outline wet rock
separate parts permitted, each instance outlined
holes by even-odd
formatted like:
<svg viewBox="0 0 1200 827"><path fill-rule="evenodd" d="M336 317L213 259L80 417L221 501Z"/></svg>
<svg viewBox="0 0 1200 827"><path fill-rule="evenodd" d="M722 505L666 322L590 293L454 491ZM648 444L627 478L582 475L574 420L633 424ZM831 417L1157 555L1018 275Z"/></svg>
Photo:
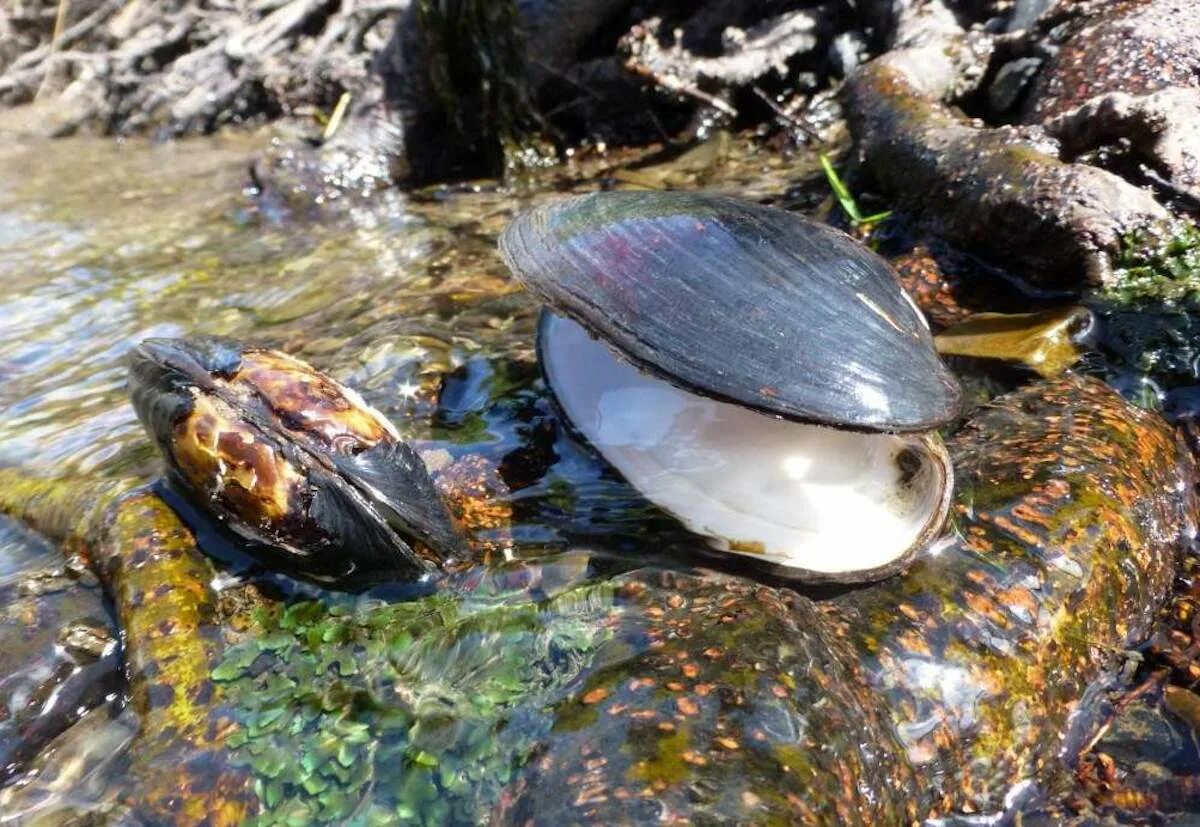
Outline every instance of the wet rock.
<svg viewBox="0 0 1200 827"><path fill-rule="evenodd" d="M1017 31L1032 27L1044 13L1054 6L1056 0L1017 0L1013 5L1012 12L1006 27L1008 31Z"/></svg>
<svg viewBox="0 0 1200 827"><path fill-rule="evenodd" d="M48 742L119 688L120 678L117 634L94 576L80 577L77 569L65 563L59 550L7 519L0 516L0 781L13 777Z"/></svg>
<svg viewBox="0 0 1200 827"><path fill-rule="evenodd" d="M1170 203L1193 209L1200 201L1200 135L1191 125L1199 119L1200 8L1186 0L1086 4L1064 13L1070 18L1062 48L1026 32L1023 48L1006 52L1017 41L966 29L939 1L881 5L883 24L897 47L858 70L847 85L848 119L857 143L884 191L947 239L989 255L1041 286L1111 285L1111 271L1126 235L1164 224L1169 214L1146 192L1117 176L1117 172L1139 185L1151 183ZM989 73L994 53L1005 55L988 91L995 109L1006 111L1025 95L1024 125L990 127L960 118L946 105L962 102ZM1027 95L1025 90L1036 63L1050 56Z"/></svg>
<svg viewBox="0 0 1200 827"><path fill-rule="evenodd" d="M1124 0L1120 2L1101 4L1072 21L1070 32L1039 78L1024 115L1027 122L1040 122L1069 111L1093 98L1114 91L1142 95L1170 88L1200 88L1200 7L1190 0Z"/></svg>
<svg viewBox="0 0 1200 827"><path fill-rule="evenodd" d="M501 813L522 823L718 820L880 823L999 808L1013 784L1035 777L1053 784L1071 709L1108 666L1097 652L1141 637L1168 589L1178 550L1177 539L1194 520L1191 465L1169 429L1156 416L1133 408L1100 383L1069 376L997 399L950 442L960 482L955 532L906 575L817 604L791 592L723 575L640 572L617 578L626 605L621 622L576 696L555 707L556 724L539 756L522 770Z"/></svg>
<svg viewBox="0 0 1200 827"><path fill-rule="evenodd" d="M951 241L989 255L1040 285L1077 287L1086 282L1106 284L1123 236L1167 220L1167 212L1145 193L1103 169L1060 161L1057 145L1038 129L1006 127L987 130L958 117L943 103L961 91L958 87L980 61L969 43L935 43L924 47L891 52L859 69L847 84L847 110L851 131L873 174L899 205L922 219L933 231Z"/></svg>
<svg viewBox="0 0 1200 827"><path fill-rule="evenodd" d="M1024 57L1006 63L998 71L994 80L988 88L988 101L992 109L997 112L1006 112L1012 109L1029 88L1031 83L1036 76L1043 63L1043 59L1036 57Z"/></svg>
<svg viewBox="0 0 1200 827"><path fill-rule="evenodd" d="M1105 735L1096 745L1095 749L1108 755L1128 769L1132 769L1149 758L1164 766L1186 759L1181 755L1189 745L1186 731L1181 731L1180 724L1168 717L1154 703L1134 703L1118 713Z"/></svg>
<svg viewBox="0 0 1200 827"><path fill-rule="evenodd" d="M0 469L0 512L20 512L30 523L85 551L111 597L120 627L128 699L140 725L121 767L123 773L112 805L136 813L139 820L166 825L206 824L224 827L243 823L254 795L244 773L230 764L224 743L237 729L224 705L221 688L210 676L224 652L223 619L234 629L245 626L245 617L222 618L214 584L216 572L196 544L194 535L163 500L147 489L123 490L108 483L84 484L28 477ZM94 634L77 632L67 637L86 649ZM253 601L239 609L249 614L259 603Z"/></svg>
<svg viewBox="0 0 1200 827"><path fill-rule="evenodd" d="M1068 717L1090 683L1105 674L1109 662L1096 649L1120 650L1143 639L1170 587L1181 548L1195 530L1194 467L1170 428L1154 414L1133 408L1100 382L1069 376L994 400L948 443L955 461L959 520L954 541L907 577L837 599L849 633L884 699L915 767L932 781L929 800L936 811L997 808L1014 782L1034 778L1051 787L1064 768L1054 760L1067 743Z"/></svg>
<svg viewBox="0 0 1200 827"><path fill-rule="evenodd" d="M917 812L904 791L916 783L896 739L844 640L839 640L819 607L793 592L765 587L741 578L711 573L693 575L649 570L617 578L624 609L613 640L598 653L595 665L575 696L555 707L555 724L540 754L518 775L502 819L521 824L734 821L765 823L777 818L799 823L817 821L902 823Z"/></svg>
<svg viewBox="0 0 1200 827"><path fill-rule="evenodd" d="M138 729L138 718L131 708L115 701L92 710L46 746L31 763L26 775L0 791L0 820L22 823L86 823L89 818L100 819L114 809L117 792L114 777Z"/></svg>
<svg viewBox="0 0 1200 827"><path fill-rule="evenodd" d="M233 825L243 822L252 796L243 773L229 766L224 742L235 731L222 704L222 692L210 677L224 650L211 565L196 546L194 536L158 496L148 491L136 491L112 502L95 537L94 559L112 593L122 631L131 700L141 722L121 796L122 803L134 807L141 817L159 824L190 824Z"/></svg>

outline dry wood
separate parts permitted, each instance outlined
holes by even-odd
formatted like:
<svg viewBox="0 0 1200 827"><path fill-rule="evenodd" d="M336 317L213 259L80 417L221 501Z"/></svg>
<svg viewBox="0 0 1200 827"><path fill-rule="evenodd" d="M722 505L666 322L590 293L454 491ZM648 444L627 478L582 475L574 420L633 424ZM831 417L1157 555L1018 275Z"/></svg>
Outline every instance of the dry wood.
<svg viewBox="0 0 1200 827"><path fill-rule="evenodd" d="M284 113L305 105L328 111L344 92L357 93L368 79L370 51L387 39L383 28L409 5L409 0L374 2L355 0L264 0L258 2L107 0L98 3L41 0L32 12L38 20L50 13L57 24L4 65L5 54L0 54L0 104L12 105L57 95L53 132L62 133L85 127L125 132L157 128L172 133L209 130L225 121L247 115ZM11 14L0 11L0 32L12 25Z"/></svg>

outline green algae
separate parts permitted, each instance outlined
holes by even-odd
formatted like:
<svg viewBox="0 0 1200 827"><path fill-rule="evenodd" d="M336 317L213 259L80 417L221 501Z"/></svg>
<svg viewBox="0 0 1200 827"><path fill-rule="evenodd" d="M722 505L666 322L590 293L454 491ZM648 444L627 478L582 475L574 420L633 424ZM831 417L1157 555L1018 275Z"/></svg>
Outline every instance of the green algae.
<svg viewBox="0 0 1200 827"><path fill-rule="evenodd" d="M1111 285L1099 291L1099 298L1124 306L1154 303L1170 306L1185 305L1195 308L1200 301L1200 228L1189 222L1178 220L1166 226L1133 233L1122 239L1122 248L1115 262Z"/></svg>
<svg viewBox="0 0 1200 827"><path fill-rule="evenodd" d="M1164 227L1129 235L1122 241L1122 251L1115 266L1110 286L1097 291L1086 300L1101 322L1100 348L1106 359L1104 375L1117 378L1123 374L1146 378L1162 390L1196 384L1200 352L1200 228L1181 220ZM1149 391L1132 400L1146 407L1158 406L1156 395Z"/></svg>
<svg viewBox="0 0 1200 827"><path fill-rule="evenodd" d="M391 820L420 824L475 822L481 818L552 722L544 708L567 692L608 634L603 621L611 606L611 587L587 584L543 601L441 591L408 603L304 601L259 609L253 634L230 650L211 676L221 684L241 728L226 741L235 763L250 770L261 807L254 824L372 823Z"/></svg>
<svg viewBox="0 0 1200 827"><path fill-rule="evenodd" d="M693 737L688 726L682 726L673 735L652 741L653 757L634 765L629 772L630 779L646 783L658 781L668 784L679 784L686 780L692 770L682 757L692 745Z"/></svg>

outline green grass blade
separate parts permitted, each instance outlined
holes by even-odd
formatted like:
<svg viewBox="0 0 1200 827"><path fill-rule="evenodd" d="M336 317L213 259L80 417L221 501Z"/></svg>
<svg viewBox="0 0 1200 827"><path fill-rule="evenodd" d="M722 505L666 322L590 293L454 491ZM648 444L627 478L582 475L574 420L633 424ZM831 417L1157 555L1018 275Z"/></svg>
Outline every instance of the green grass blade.
<svg viewBox="0 0 1200 827"><path fill-rule="evenodd" d="M861 223L863 219L855 201L848 189L838 175L828 155L821 153L818 158L835 196L844 210L854 223Z"/></svg>

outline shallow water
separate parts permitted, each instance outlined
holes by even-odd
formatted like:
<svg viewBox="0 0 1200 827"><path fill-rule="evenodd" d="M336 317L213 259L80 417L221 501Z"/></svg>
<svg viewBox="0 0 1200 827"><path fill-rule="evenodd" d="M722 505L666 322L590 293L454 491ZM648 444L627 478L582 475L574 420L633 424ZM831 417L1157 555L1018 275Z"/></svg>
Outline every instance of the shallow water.
<svg viewBox="0 0 1200 827"><path fill-rule="evenodd" d="M264 590L251 634L231 634L228 665L218 674L252 740L238 755L264 809L263 823L398 818L438 823L482 819L527 743L550 724L540 710L562 694L610 631L601 620L617 612L607 592L588 578L648 560L682 532L565 433L541 384L532 347L537 308L512 284L494 251L494 238L513 211L530 199L488 185L405 196L394 192L331 209L318 221L292 221L260 208L244 188L248 163L266 136L230 136L163 145L83 139L27 144L10 140L0 152L0 469L61 482L69 507L86 514L98 481L115 488L155 482L162 466L127 401L124 356L143 337L212 333L283 348L356 388L424 451L482 457L500 472L512 527L478 534L506 557L531 561L532 568L451 583L445 592L389 608L412 590L358 598L330 594L263 572L184 503L174 499L224 573L217 580L230 595L255 582ZM69 729L0 803L6 819L80 809L110 812L117 777L128 772L136 718L117 690L110 700ZM790 178L804 178L816 165L745 150L714 186L746 194L786 191ZM539 190L584 189L613 184L610 159L596 158L561 172ZM0 571L29 565L29 543L3 540ZM328 726L344 744L336 765L311 757ZM427 628L418 650L400 655L390 634L397 628ZM263 685L260 638L272 639L278 682ZM336 642L314 648L304 642L315 625ZM397 760L409 762L406 777L377 777ZM322 685L317 679L341 653L338 676ZM287 602L306 619L271 614ZM291 729L261 725L282 715ZM347 747L347 733L371 733ZM313 691L324 714L311 715ZM632 178L653 181L654 168ZM80 711L62 715L59 730Z"/></svg>
<svg viewBox="0 0 1200 827"><path fill-rule="evenodd" d="M626 781L694 784L722 813L747 812L784 784L774 762L806 726L806 703L781 704L782 679L819 680L827 643L803 606L755 608L740 635L722 628L728 580L622 573L653 562L681 570L698 561L736 571L625 484L563 425L542 383L532 347L538 308L510 281L493 245L512 212L542 197L609 186L697 185L812 208L827 192L813 156L784 157L740 140L716 168L687 157L628 171L632 157L589 157L515 192L489 184L376 197L330 206L318 220L288 218L245 192L247 166L269 135L234 135L163 145L83 139L0 146L0 472L5 480L53 480L64 504L66 528L86 516L100 485L116 489L151 483L177 508L213 561L220 600L220 656L199 682L229 737L218 766L200 749L162 752L163 733L140 718L106 641L112 623L84 566L11 522L0 521L0 590L32 570L61 593L62 617L48 634L53 655L17 648L14 657L47 673L69 648L72 666L23 696L75 692L79 704L37 707L49 746L0 772L0 823L62 823L87 813L109 822L158 823L162 815L138 802L225 795L205 785L231 776L258 823L485 823L586 800L590 788L545 790L520 802L519 773L544 749L605 737L600 756L651 752ZM162 464L126 399L124 356L141 338L209 332L285 349L361 391L440 469L461 460L489 470L475 535L489 562L431 585L377 588L360 595L331 593L263 570L230 537L161 484ZM594 727L605 680L654 650L663 614L671 629L744 655L744 664L725 672L699 658L649 670L747 697L730 701L764 745L731 767L755 767L752 794L713 795L721 777L690 750L686 726L670 737L630 720ZM642 705L642 677L607 708ZM834 720L835 736L854 741L862 720ZM683 718L706 711L705 693L678 707ZM647 819L666 818L651 789L642 812ZM736 601L755 603L754 581L744 581Z"/></svg>

